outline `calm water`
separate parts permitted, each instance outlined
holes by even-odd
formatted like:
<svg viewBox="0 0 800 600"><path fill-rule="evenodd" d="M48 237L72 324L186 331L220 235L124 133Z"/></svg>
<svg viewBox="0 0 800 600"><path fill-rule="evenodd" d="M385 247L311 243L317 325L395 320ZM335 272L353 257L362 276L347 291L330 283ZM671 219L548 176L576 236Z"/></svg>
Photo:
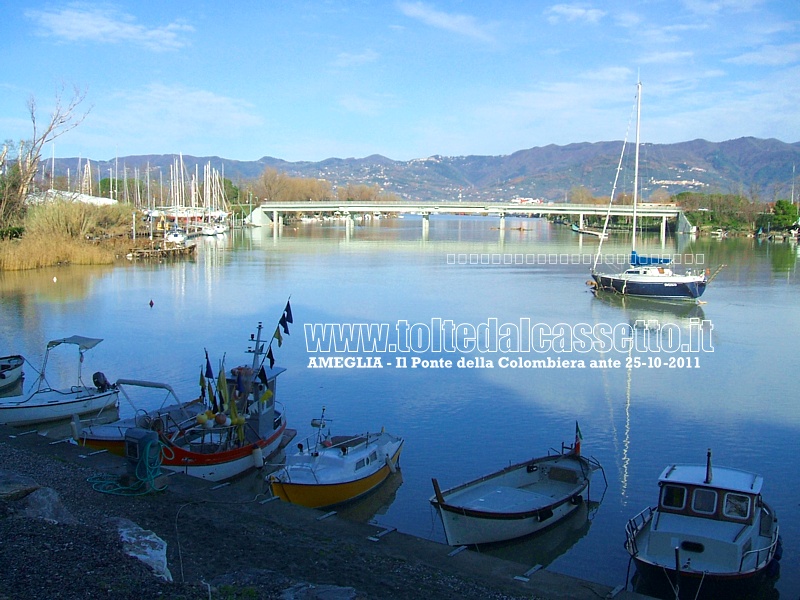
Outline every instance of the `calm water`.
<svg viewBox="0 0 800 600"><path fill-rule="evenodd" d="M504 551L528 565L549 564L549 569L617 586L625 581L629 558L623 547L625 521L656 500L658 475L668 463L702 463L710 447L716 464L756 471L765 476L764 496L779 513L784 547L781 576L776 585L783 599L800 595L800 517L798 513L799 470L784 465L795 453L800 432L798 397L800 314L797 247L744 240L644 240L639 249L672 254L713 269L726 263L698 306L675 306L649 302L622 303L595 298L584 284L598 242L538 219L512 219L502 232L496 219L438 217L424 234L419 218L384 219L353 230L321 224L286 227L278 238L268 229L235 232L225 239L200 239L196 261L162 265L136 264L113 269L65 268L29 273L0 273L0 352L23 354L38 367L47 340L74 334L105 338L102 344L87 354L84 376L102 369L111 381L123 377L170 382L185 399L195 395L205 347L216 365L224 354L227 368L247 362L247 339L259 320L272 332L290 295L295 321L280 348L273 344L277 364L288 369L279 379L278 399L286 405L290 426L303 438L311 432L309 422L326 406L335 434L383 427L406 438L401 477L354 515L415 535L444 542L442 527L429 504L434 476L445 488L573 440L576 419L581 424L584 451L604 464L608 487L595 479L591 495L600 504L538 543L517 545ZM381 369L309 368L310 359L326 355L309 346L304 325L385 324L391 343L408 343L407 368L397 368L399 352L360 352L349 356L381 357ZM637 348L630 351L615 344L583 352L580 342L593 327L620 327L643 320L651 323L651 333L636 329ZM557 333L575 345L531 348L505 324L537 326L537 332ZM584 368L500 368L500 359L584 360ZM656 320L670 335L700 352L656 352L652 348ZM499 345L491 351L454 352L448 344L463 344L472 331L488 332ZM52 376L74 373L75 356L66 352L50 365ZM627 253L627 239L614 237L602 247L605 260ZM461 355L493 360L494 368L456 368ZM412 358L454 361L451 368L411 368ZM619 360L621 365L591 369L591 360ZM455 341L436 332L453 333L448 324L464 325ZM398 339L398 331L411 333L409 339Z"/></svg>

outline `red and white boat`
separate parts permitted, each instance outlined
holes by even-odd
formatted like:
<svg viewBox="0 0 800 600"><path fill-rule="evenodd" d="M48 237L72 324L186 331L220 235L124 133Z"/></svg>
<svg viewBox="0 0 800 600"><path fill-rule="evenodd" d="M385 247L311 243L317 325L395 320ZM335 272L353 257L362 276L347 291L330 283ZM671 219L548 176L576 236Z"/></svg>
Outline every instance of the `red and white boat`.
<svg viewBox="0 0 800 600"><path fill-rule="evenodd" d="M252 366L234 368L228 377L222 368L215 387L213 375L206 381L206 375L211 375L210 364L206 357L206 370L201 376L202 395L191 402L181 402L169 384L136 380L120 379L115 383L125 399L136 408L131 398L134 389L156 390L165 395L158 409L146 411L137 410L135 416L106 424L85 426L73 419L73 437L79 445L105 450L120 455L126 455L126 438L135 430L156 431L161 451L160 468L180 472L210 481L224 481L261 467L293 439L297 432L288 428L283 406L275 400L277 376L286 370L282 368L263 368L264 344L261 338L262 324L258 323L258 334L251 337L253 360Z"/></svg>

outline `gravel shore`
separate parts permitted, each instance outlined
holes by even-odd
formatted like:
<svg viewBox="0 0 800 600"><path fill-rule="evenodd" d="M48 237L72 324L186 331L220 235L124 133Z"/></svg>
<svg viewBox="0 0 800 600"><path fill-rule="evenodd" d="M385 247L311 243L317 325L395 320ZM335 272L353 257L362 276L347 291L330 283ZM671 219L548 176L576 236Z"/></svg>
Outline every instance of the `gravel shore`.
<svg viewBox="0 0 800 600"><path fill-rule="evenodd" d="M50 521L26 515L26 499L0 499L0 600L109 598L125 600L156 598L183 600L279 598L336 599L340 598L417 600L421 597L470 600L601 597L609 590L586 582L562 589L556 584L546 596L504 574L496 576L506 566L472 552L461 552L457 560L446 558L449 548L395 532L377 542L368 540L375 527L334 517L320 521L318 512L274 501L264 504L262 498L241 499L241 495L225 495L225 489L210 493L208 483L182 476L171 477L167 491L138 496L99 493L88 481L95 475L125 466L121 458L104 455L95 460L68 443L51 444L38 435L15 437L0 427L0 464L4 471L32 478L38 485L55 490L66 511ZM167 543L167 559L173 582L161 580L142 562L125 554L113 520L127 518L146 530L151 530Z"/></svg>

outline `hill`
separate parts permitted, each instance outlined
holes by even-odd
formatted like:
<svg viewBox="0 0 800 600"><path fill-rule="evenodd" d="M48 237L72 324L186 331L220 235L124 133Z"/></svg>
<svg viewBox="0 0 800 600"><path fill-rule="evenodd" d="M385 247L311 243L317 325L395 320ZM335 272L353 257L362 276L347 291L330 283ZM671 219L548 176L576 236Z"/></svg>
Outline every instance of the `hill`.
<svg viewBox="0 0 800 600"><path fill-rule="evenodd" d="M620 159L622 141L536 147L501 156L437 156L400 162L377 154L363 158L331 158L317 162L290 162L268 156L254 161L238 161L215 156L207 157L182 156L188 176L209 163L241 188L269 167L296 177L323 178L338 186L350 184L376 185L403 198L434 201L457 200L509 200L516 197L540 198L551 201L563 200L572 190L583 187L596 197L608 197ZM790 197L794 165L800 161L800 143L787 144L778 140L747 137L716 143L701 139L673 144L641 144L640 149L640 172L645 199L660 189L671 195L683 191L715 193L742 193L752 198L768 201ZM175 164L177 155L143 155L91 162L94 180L116 172L119 179L135 177L143 179L149 167L151 180L168 179L171 165ZM83 166L78 158L63 158L54 160L56 176L81 172ZM628 147L618 191L630 191L632 178L632 150Z"/></svg>

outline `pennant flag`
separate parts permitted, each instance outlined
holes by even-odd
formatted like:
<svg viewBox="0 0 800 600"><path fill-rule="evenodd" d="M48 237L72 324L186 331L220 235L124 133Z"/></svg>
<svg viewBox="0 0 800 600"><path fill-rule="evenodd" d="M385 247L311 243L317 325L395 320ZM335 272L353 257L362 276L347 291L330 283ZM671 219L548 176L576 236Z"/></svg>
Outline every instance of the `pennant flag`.
<svg viewBox="0 0 800 600"><path fill-rule="evenodd" d="M206 386L206 382L203 371L202 366L200 370L200 374L199 385L201 390L201 394L200 396L201 400L205 400Z"/></svg>
<svg viewBox="0 0 800 600"><path fill-rule="evenodd" d="M236 389L239 395L244 394L245 390L245 386L241 369L237 370Z"/></svg>
<svg viewBox="0 0 800 600"><path fill-rule="evenodd" d="M264 403L268 400L273 396L273 393L268 387L261 396L260 399L260 403Z"/></svg>
<svg viewBox="0 0 800 600"><path fill-rule="evenodd" d="M271 369L273 368L275 361L272 351L271 346L270 347L267 353L267 357L269 360Z"/></svg>
<svg viewBox="0 0 800 600"><path fill-rule="evenodd" d="M289 302L287 299L287 303L284 312L285 317L287 322L289 323L293 323L293 319L291 307Z"/></svg>
<svg viewBox="0 0 800 600"><path fill-rule="evenodd" d="M207 380L208 396L212 403L211 410L215 413L219 413L219 406L217 402L216 396L213 389L212 382Z"/></svg>
<svg viewBox="0 0 800 600"><path fill-rule="evenodd" d="M208 379L213 380L214 378L213 372L211 366L207 351L206 352L205 354L206 358L206 364L205 377Z"/></svg>
<svg viewBox="0 0 800 600"><path fill-rule="evenodd" d="M279 322L280 326L282 327L285 334L289 335L289 333L286 315L284 313L281 318Z"/></svg>
<svg viewBox="0 0 800 600"><path fill-rule="evenodd" d="M276 327L275 334L274 332L273 338L277 340L278 342L278 346L281 347L282 345L282 340L283 342L282 336L280 332L280 327Z"/></svg>
<svg viewBox="0 0 800 600"><path fill-rule="evenodd" d="M262 384L266 385L268 384L268 380L263 364L259 370L258 377Z"/></svg>
<svg viewBox="0 0 800 600"><path fill-rule="evenodd" d="M577 421L576 421L575 444L574 442L573 452L576 456L580 456L581 450L582 433L581 432Z"/></svg>
<svg viewBox="0 0 800 600"><path fill-rule="evenodd" d="M220 370L218 385L217 383L217 388L220 395L220 399L222 403L220 407L223 411L227 410L229 403L227 382L225 377L225 373L224 368Z"/></svg>

